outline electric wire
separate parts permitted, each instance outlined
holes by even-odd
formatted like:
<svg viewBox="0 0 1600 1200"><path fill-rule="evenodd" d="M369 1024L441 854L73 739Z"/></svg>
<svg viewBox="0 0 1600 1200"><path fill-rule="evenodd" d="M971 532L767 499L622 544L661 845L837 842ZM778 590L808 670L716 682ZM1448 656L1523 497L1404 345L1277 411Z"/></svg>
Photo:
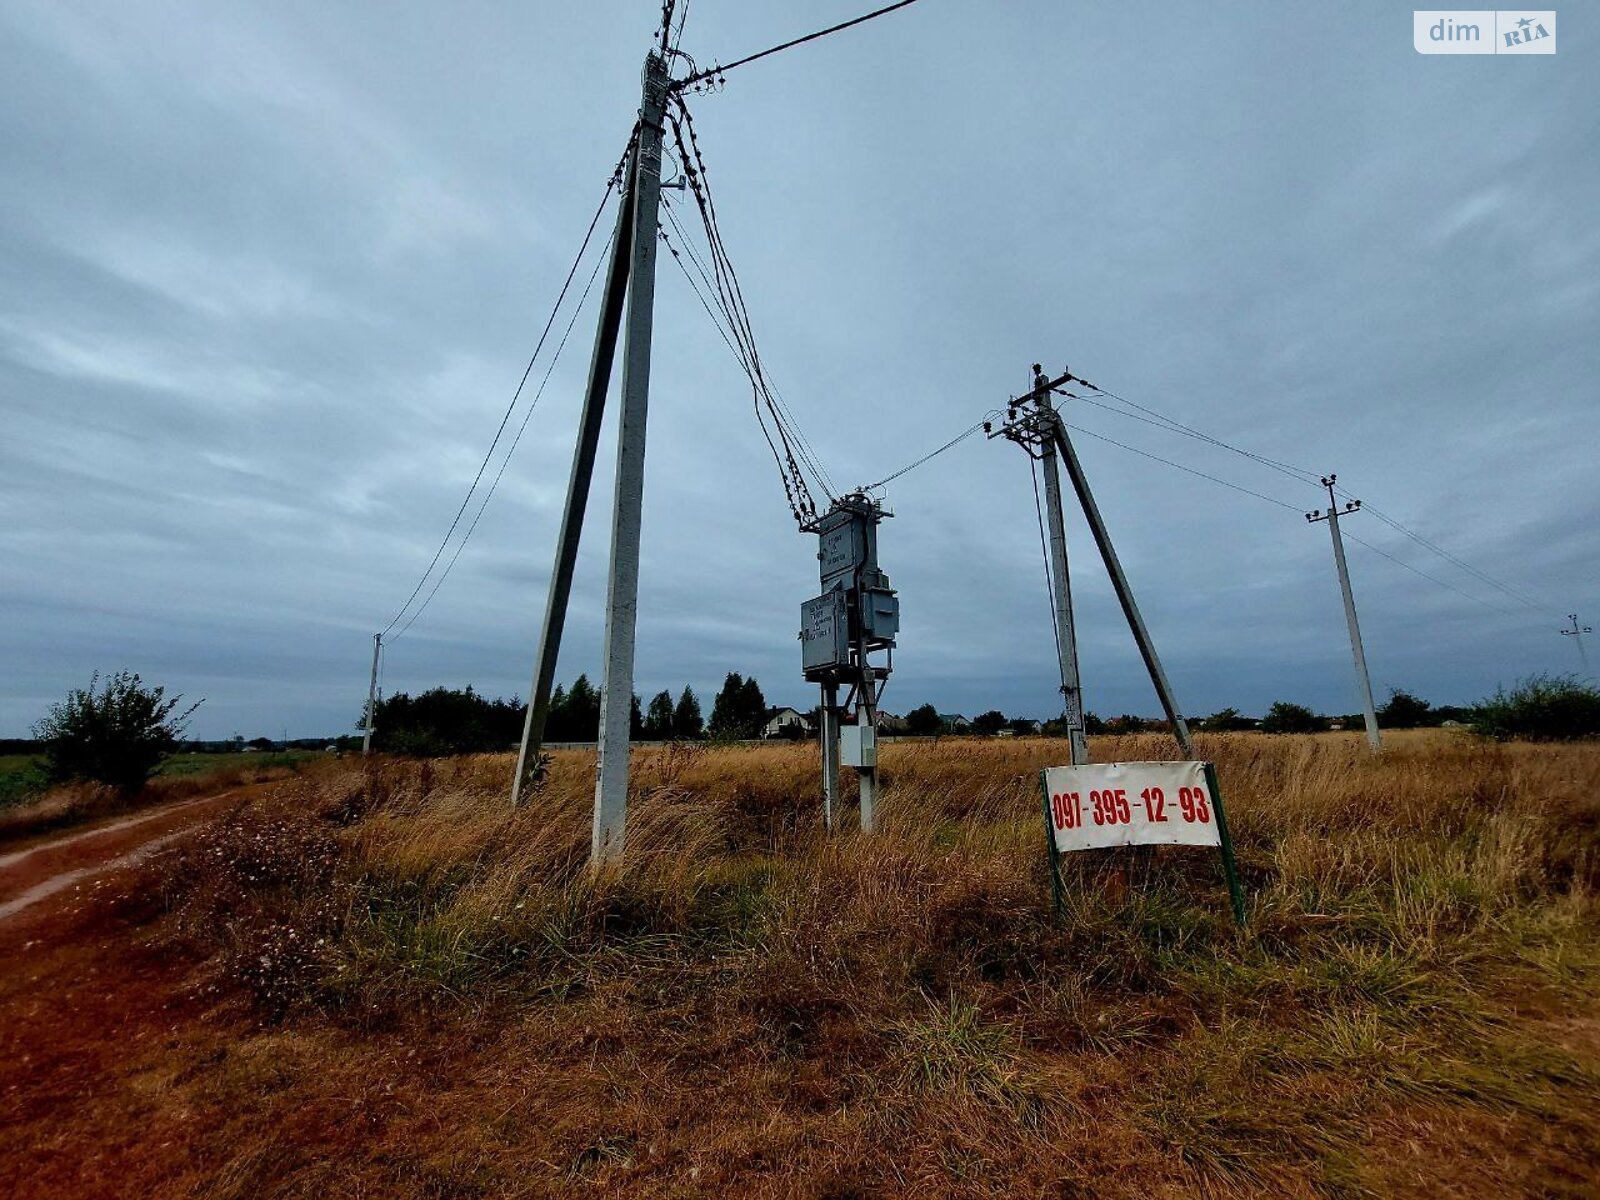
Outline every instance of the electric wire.
<svg viewBox="0 0 1600 1200"><path fill-rule="evenodd" d="M1051 617L1051 629L1056 651L1057 662L1061 662L1062 654L1059 626L1059 614L1056 603L1055 584L1045 528L1038 476L1038 460L1030 453L1030 471L1048 600ZM1061 689L1065 697L1065 687Z"/></svg>
<svg viewBox="0 0 1600 1200"><path fill-rule="evenodd" d="M1466 562L1382 511L1362 501L1360 511L1367 512L1406 537L1446 560L1476 579L1533 610L1545 613L1556 613L1557 609L1546 604L1542 604ZM1335 492L1349 499L1355 499L1336 485Z"/></svg>
<svg viewBox="0 0 1600 1200"><path fill-rule="evenodd" d="M621 163L609 179L579 249L568 272L532 354L472 482L446 533L425 570L405 602L381 633L386 636L404 618L433 573L457 529L480 483L514 411L540 352L544 345L613 191L619 184ZM633 145L630 137L629 153Z"/></svg>
<svg viewBox="0 0 1600 1200"><path fill-rule="evenodd" d="M680 97L677 102L682 115L682 128L687 129L697 170L686 170L686 175L694 190L705 226L717 281L726 283L724 309L746 354L753 386L765 401L784 448L784 456L795 477L795 489L802 502L800 508L812 517L815 511L803 474L794 462L795 452L791 443L798 443L800 460L810 464L810 469L831 500L835 491L816 462L816 456L803 432L768 380L756 346L748 312L737 277L723 242L704 162L695 133L692 115ZM682 147L681 133L675 116L674 125L675 135Z"/></svg>
<svg viewBox="0 0 1600 1200"><path fill-rule="evenodd" d="M781 391L767 378L765 383L790 427L796 442L796 450L801 460L817 479L831 500L838 494L838 490L820 461L820 457L799 424ZM674 214L671 202L669 199L664 209L670 223L679 236L679 243L695 267L708 292L716 290L708 270ZM701 301L721 332L723 325L702 296ZM735 354L741 366L748 373L750 369L746 357L736 349ZM724 331L724 341L729 339Z"/></svg>
<svg viewBox="0 0 1600 1200"><path fill-rule="evenodd" d="M1138 413L1121 410L1088 397L1077 395L1072 398L1119 415L1174 432L1235 453L1294 479L1298 482L1316 484L1320 478L1316 473L1239 447L1168 417L1156 411L1101 388L1085 380L1074 380L1102 395L1138 410Z"/></svg>
<svg viewBox="0 0 1600 1200"><path fill-rule="evenodd" d="M1320 484L1323 477L1304 468L1243 449L1178 421L1154 409L1130 400L1075 376L1075 382L1138 411L1134 413L1117 409L1086 396L1074 395L1073 398L1115 414L1169 430L1244 456L1300 482ZM1372 505L1363 502L1361 508L1425 549L1444 559L1481 583L1536 611L1553 613L1558 610L1547 604L1541 604L1524 593L1465 561ZM1336 485L1334 493L1348 500L1356 499L1349 491ZM1452 586L1425 572L1416 572L1447 587ZM1460 594L1472 595L1455 587Z"/></svg>
<svg viewBox="0 0 1600 1200"><path fill-rule="evenodd" d="M428 594L392 640L398 640L419 618L447 578L478 525L503 476L512 457L515 453L540 399L544 393L556 366L602 268L606 263L615 238L614 229L595 264L594 268L551 357L538 387L525 411L521 422L500 463L497 473L482 498L471 522L444 569L438 576Z"/></svg>
<svg viewBox="0 0 1600 1200"><path fill-rule="evenodd" d="M817 517L817 511L807 478L807 470L831 500L835 494L816 462L817 457L794 418L772 389L756 346L748 309L719 228L702 154L689 109L680 96L675 96L676 110L668 113L686 179L704 225L710 266L708 283L739 352L739 358L752 387L752 400L758 422L776 462L791 510L801 527Z"/></svg>
<svg viewBox="0 0 1600 1200"><path fill-rule="evenodd" d="M741 368L758 391L763 385L769 390L791 426L795 441L795 452L816 478L831 500L837 493L836 488L777 388L766 378L758 382L747 353L736 344L737 330L730 337L731 319L725 314L719 317L706 296L717 291L711 275L676 218L670 202L664 207L669 222L679 236L676 247L664 228L660 230L662 239L725 343L730 348ZM704 293L683 264L678 245L688 257L705 288Z"/></svg>
<svg viewBox="0 0 1600 1200"><path fill-rule="evenodd" d="M744 57L724 65L716 65L675 82L673 86L675 90L681 90L709 78L719 78L734 69L789 49L853 27L909 6L917 0L898 0L898 1L857 17Z"/></svg>
<svg viewBox="0 0 1600 1200"><path fill-rule="evenodd" d="M1304 508L1192 468L1122 442L1076 424L1069 424L1073 431L1110 444L1165 465L1300 514L1304 513Z"/></svg>
<svg viewBox="0 0 1600 1200"><path fill-rule="evenodd" d="M1201 478L1290 511L1303 514L1304 509L1285 501L1253 490L1162 457L1075 424L1069 426L1073 431L1110 444L1186 473ZM1501 606L1458 587L1407 562L1352 534L1341 525L1341 534L1346 540L1354 542L1419 576L1466 598L1505 615L1514 615Z"/></svg>
<svg viewBox="0 0 1600 1200"><path fill-rule="evenodd" d="M1399 558L1351 533L1341 524L1340 532L1343 539L1354 543L1417 575L1468 599L1473 600L1504 615L1517 616L1515 612L1456 586Z"/></svg>
<svg viewBox="0 0 1600 1200"><path fill-rule="evenodd" d="M995 414L991 411L985 418L962 432L942 445L875 483L864 485L860 490L864 492L874 491L899 478L965 441L983 429L990 419Z"/></svg>

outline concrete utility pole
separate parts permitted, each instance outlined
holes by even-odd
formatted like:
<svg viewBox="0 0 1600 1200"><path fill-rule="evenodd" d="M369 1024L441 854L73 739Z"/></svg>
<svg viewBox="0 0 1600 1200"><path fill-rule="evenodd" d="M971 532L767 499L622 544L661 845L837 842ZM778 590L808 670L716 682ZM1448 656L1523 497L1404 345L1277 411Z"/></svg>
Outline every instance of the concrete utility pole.
<svg viewBox="0 0 1600 1200"><path fill-rule="evenodd" d="M1049 380L1035 364L1033 391L1010 402L1003 426L997 430L985 422L988 437L1003 436L1020 444L1031 457L1044 460L1048 448L1051 461L1059 453L1147 670L1181 750L1188 757L1194 757L1190 734L1165 673L1082 467L1067 434L1066 426L1049 397L1076 378L1068 372ZM1062 638L1061 666L1064 692L1078 687L1075 636L1071 626L1070 595L1063 586L1066 574L1065 539L1059 523L1059 484L1052 503L1052 531L1059 540L1056 583L1058 631L1064 613L1068 631ZM1087 746L1080 761L1076 742L1073 747L1074 762L1087 761ZM1078 694L1079 720L1081 724L1081 690ZM1050 490L1050 473L1047 469L1047 494Z"/></svg>
<svg viewBox="0 0 1600 1200"><path fill-rule="evenodd" d="M363 756L370 756L372 739L375 727L375 715L379 662L381 650L381 633L374 635L374 648L372 660L363 743Z"/></svg>
<svg viewBox="0 0 1600 1200"><path fill-rule="evenodd" d="M1048 515L1050 551L1061 686L1072 764L1079 765L1089 762L1073 615L1067 550L1056 449L1053 438L1043 442L1040 458L1043 470ZM1053 423L1056 419L1048 381L1039 364L1034 364L1035 405L1050 416Z"/></svg>
<svg viewBox="0 0 1600 1200"><path fill-rule="evenodd" d="M1583 672L1586 678L1590 673L1590 668L1586 650L1583 639L1584 635L1592 632L1592 627L1579 625L1578 617L1576 613L1568 615L1573 628L1559 630L1564 636L1573 636L1580 655Z"/></svg>
<svg viewBox="0 0 1600 1200"><path fill-rule="evenodd" d="M1308 522L1327 521L1329 525L1335 560L1362 702L1367 738L1374 753L1381 749L1381 739L1376 717L1369 675L1348 571L1339 522L1340 510L1334 493L1335 475L1322 478L1321 483L1328 490L1330 505L1325 513L1306 513ZM1348 502L1344 510L1346 515L1360 510L1360 500Z"/></svg>
<svg viewBox="0 0 1600 1200"><path fill-rule="evenodd" d="M665 59L655 53L646 58L634 176L634 207L626 340L623 352L622 405L619 428L599 736L599 749L592 837L592 861L598 864L620 856L624 843L628 783L639 564L660 187L661 147L669 80Z"/></svg>
<svg viewBox="0 0 1600 1200"><path fill-rule="evenodd" d="M625 179L601 309L559 535L512 792L512 806L520 805L532 770L539 758L551 699L564 624L626 296L634 228L633 154L625 169Z"/></svg>

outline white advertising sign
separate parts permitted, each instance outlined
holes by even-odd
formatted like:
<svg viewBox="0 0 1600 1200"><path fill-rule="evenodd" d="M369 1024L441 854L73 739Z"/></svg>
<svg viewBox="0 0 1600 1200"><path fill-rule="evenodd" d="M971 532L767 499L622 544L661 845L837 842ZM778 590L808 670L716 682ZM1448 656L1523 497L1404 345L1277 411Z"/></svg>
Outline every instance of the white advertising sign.
<svg viewBox="0 0 1600 1200"><path fill-rule="evenodd" d="M1049 768L1043 772L1050 828L1057 851L1140 845L1176 844L1198 846L1221 846L1214 799L1207 784L1204 763L1156 761L1094 764Z"/></svg>

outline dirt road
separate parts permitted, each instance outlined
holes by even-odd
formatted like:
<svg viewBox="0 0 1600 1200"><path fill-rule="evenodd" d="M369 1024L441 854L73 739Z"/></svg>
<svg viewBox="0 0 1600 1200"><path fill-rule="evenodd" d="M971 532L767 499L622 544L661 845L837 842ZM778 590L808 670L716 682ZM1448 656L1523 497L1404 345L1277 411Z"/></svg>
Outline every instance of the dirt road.
<svg viewBox="0 0 1600 1200"><path fill-rule="evenodd" d="M0 854L0 924L41 914L37 906L49 898L58 896L86 878L131 866L242 800L252 788L241 786L216 795L182 801L93 828L68 834L21 850Z"/></svg>

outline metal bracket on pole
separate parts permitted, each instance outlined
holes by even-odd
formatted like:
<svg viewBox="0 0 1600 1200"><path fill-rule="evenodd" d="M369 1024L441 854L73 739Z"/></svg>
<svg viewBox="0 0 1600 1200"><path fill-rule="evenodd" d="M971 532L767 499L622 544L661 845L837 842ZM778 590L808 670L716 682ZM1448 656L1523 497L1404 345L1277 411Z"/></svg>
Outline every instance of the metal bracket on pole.
<svg viewBox="0 0 1600 1200"><path fill-rule="evenodd" d="M660 194L661 143L669 80L665 59L652 52L645 61L639 135L635 156L633 231L617 457L608 594L603 656L604 664L591 856L593 865L619 858L623 850L626 820L643 489Z"/></svg>

